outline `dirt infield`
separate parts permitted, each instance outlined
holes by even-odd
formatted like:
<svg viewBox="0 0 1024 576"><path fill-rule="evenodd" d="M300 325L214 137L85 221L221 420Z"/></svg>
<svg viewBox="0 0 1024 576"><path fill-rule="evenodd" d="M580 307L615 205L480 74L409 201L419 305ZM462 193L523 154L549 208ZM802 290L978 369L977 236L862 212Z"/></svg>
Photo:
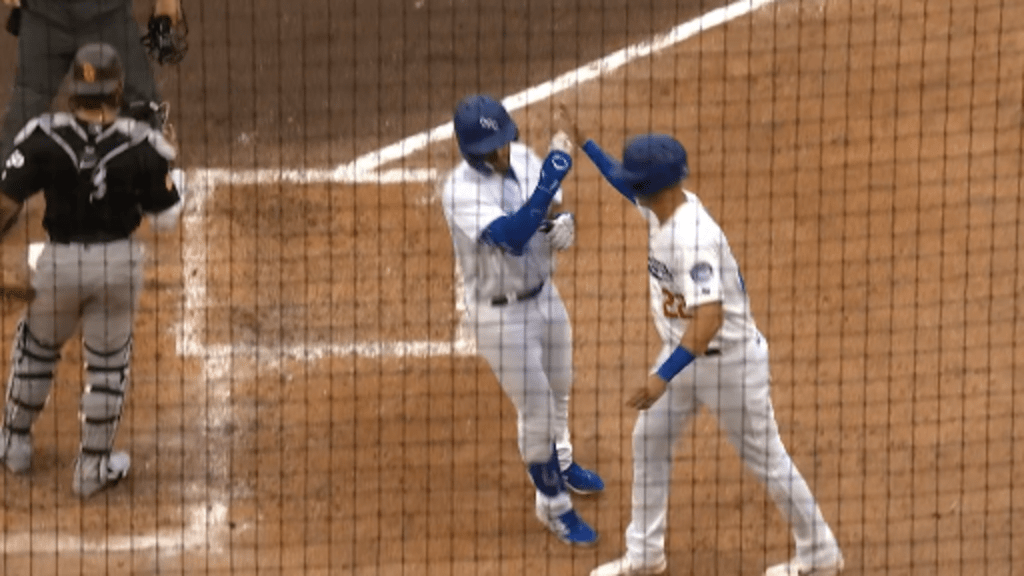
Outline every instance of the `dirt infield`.
<svg viewBox="0 0 1024 576"><path fill-rule="evenodd" d="M513 94L713 10L711 2L557 0L489 3L481 0L187 2L193 48L181 69L161 71L193 185L180 232L157 237L144 228L151 263L136 329L132 388L118 443L133 454L133 472L122 484L83 504L70 493L71 463L78 443L79 352L69 345L48 408L35 429L35 466L30 476L0 474L1 574L581 574L621 553L629 511L633 412L622 405L625 388L642 378L658 343L646 311L646 228L587 162L580 161L566 186L567 204L577 215L577 246L562 257L556 279L574 322L576 373L571 425L578 460L602 473L608 486L603 496L575 498L578 509L602 534L596 549L573 550L557 542L533 519L532 490L516 449L514 410L460 331L450 239L430 178L455 164L451 141L441 138L378 168L409 175L369 182L333 168L443 123L463 93ZM545 146L553 102L568 102L597 141L614 151L636 131L666 131L677 135L689 149L692 175L688 183L721 223L744 270L756 317L772 348L775 406L784 440L817 496L855 575L1011 575L1024 561L1024 395L1019 393L1024 354L1024 208L1021 198L1024 83L1024 7L1009 0L800 0L781 0L514 113L527 143ZM756 574L793 551L786 525L709 418L700 416L680 447L674 474L668 540L670 574ZM35 204L3 246L4 275L11 275L28 242L42 238ZM0 346L8 351L21 307L4 302ZM0 62L0 93L5 100L13 63Z"/></svg>

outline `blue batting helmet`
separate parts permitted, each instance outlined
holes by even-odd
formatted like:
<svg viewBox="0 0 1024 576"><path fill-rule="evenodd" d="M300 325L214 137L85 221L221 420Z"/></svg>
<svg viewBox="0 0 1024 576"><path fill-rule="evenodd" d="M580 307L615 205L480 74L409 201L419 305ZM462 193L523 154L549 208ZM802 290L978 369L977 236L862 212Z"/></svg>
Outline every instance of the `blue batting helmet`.
<svg viewBox="0 0 1024 576"><path fill-rule="evenodd" d="M686 151L682 144L672 137L664 134L646 134L632 138L624 148L622 165L613 175L632 189L639 196L651 194L678 183L687 177L689 172Z"/></svg>
<svg viewBox="0 0 1024 576"><path fill-rule="evenodd" d="M484 157L518 138L518 127L500 102L486 95L475 94L465 97L456 106L454 114L454 128L460 151L473 168L490 170L483 162Z"/></svg>

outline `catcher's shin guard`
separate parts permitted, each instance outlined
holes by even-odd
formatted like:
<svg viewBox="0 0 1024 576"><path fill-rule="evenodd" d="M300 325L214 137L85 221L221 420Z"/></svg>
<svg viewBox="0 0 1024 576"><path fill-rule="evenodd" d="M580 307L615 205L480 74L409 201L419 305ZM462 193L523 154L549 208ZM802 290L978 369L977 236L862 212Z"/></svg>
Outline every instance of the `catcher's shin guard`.
<svg viewBox="0 0 1024 576"><path fill-rule="evenodd" d="M86 388L81 400L80 410L81 420L81 451L83 455L108 455L112 449L123 407L128 384L129 366L132 340L130 336L128 340L121 348L108 352L98 352L84 345L86 364Z"/></svg>
<svg viewBox="0 0 1024 576"><path fill-rule="evenodd" d="M11 471L18 473L27 471L31 466L32 451L31 428L46 403L52 385L54 369L60 355L60 350L37 340L29 331L26 323L23 319L17 327L12 353L10 377L7 388L3 428L0 432L0 457Z"/></svg>
<svg viewBox="0 0 1024 576"><path fill-rule="evenodd" d="M55 367L60 357L60 350L36 339L30 332L23 319L17 327L12 354L10 378L8 382L4 418L4 427L12 433L21 434L29 434L32 425L45 405L52 385Z"/></svg>

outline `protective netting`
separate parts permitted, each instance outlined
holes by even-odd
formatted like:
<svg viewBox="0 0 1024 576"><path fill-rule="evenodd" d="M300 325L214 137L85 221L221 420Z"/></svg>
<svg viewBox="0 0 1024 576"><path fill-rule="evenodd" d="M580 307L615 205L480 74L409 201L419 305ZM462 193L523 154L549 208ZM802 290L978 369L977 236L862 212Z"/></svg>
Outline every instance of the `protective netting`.
<svg viewBox="0 0 1024 576"><path fill-rule="evenodd" d="M2 574L584 574L626 552L625 532L631 518L635 410L625 402L646 380L662 344L650 317L648 226L577 149L561 209L575 213L575 244L559 255L553 276L571 321L574 370L569 422L576 461L604 478L602 494L571 497L579 515L602 535L593 549L563 545L534 515L534 488L517 444L517 412L464 323L466 289L441 201L442 180L461 160L450 121L457 100L479 92L501 100L519 127L519 139L543 158L563 105L585 133L618 159L629 136L650 132L670 133L687 148L691 176L684 183L720 225L741 268L753 317L770 347L771 397L780 435L842 549L847 574L1004 575L1024 564L1024 296L1024 135L1024 5L1015 0L691 0L302 0L187 0L189 54L179 66L153 68L178 138L188 197L177 229L157 234L147 223L135 235L146 243L145 287L135 319L129 390L115 445L133 459L126 480L81 502L70 489L79 444L78 404L86 376L78 338L64 348L47 406L33 428L34 466L26 475L0 474ZM671 574L757 574L794 556L794 537L762 483L747 470L714 415L701 409L680 434L671 470L665 554ZM2 244L5 286L24 285L27 247L42 241L42 195L35 195ZM9 102L15 80L17 41L6 34L0 41L0 100ZM8 297L2 305L2 350L11 350L25 303ZM143 24L153 6L140 1L134 16Z"/></svg>

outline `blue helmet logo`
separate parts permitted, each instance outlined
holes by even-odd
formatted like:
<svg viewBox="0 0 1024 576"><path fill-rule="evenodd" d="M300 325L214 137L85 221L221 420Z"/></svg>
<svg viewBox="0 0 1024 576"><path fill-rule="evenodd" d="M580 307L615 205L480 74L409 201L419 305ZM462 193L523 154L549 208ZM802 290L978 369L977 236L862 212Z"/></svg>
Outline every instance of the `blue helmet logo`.
<svg viewBox="0 0 1024 576"><path fill-rule="evenodd" d="M477 94L468 96L459 102L455 108L453 124L460 152L474 168L480 169L477 164L484 166L483 157L517 139L519 129L502 104L489 96Z"/></svg>
<svg viewBox="0 0 1024 576"><path fill-rule="evenodd" d="M622 165L613 175L632 188L638 196L654 193L679 182L689 176L687 154L682 144L670 136L662 134L646 134L631 139L624 148Z"/></svg>

